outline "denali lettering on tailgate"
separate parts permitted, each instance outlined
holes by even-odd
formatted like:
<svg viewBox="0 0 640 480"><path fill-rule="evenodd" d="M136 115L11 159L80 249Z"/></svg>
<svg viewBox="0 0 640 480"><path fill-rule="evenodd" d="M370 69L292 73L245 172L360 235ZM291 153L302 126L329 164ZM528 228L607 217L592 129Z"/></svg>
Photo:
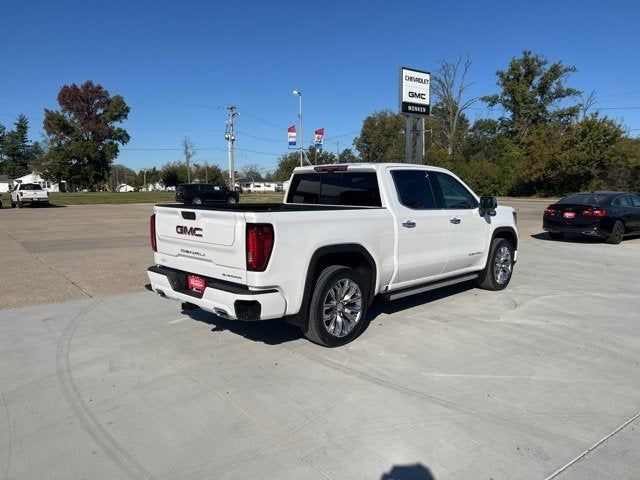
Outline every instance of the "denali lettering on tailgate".
<svg viewBox="0 0 640 480"><path fill-rule="evenodd" d="M202 230L202 228L196 227L189 227L180 225L176 225L176 233L184 235L187 235L197 237L203 237Z"/></svg>

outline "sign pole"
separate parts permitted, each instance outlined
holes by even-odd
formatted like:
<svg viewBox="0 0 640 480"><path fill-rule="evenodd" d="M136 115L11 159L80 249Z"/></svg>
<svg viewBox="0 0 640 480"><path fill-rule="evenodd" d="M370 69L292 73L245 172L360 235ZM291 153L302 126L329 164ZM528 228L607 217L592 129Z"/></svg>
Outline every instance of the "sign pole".
<svg viewBox="0 0 640 480"><path fill-rule="evenodd" d="M405 115L405 163L412 163L412 117L409 115Z"/></svg>

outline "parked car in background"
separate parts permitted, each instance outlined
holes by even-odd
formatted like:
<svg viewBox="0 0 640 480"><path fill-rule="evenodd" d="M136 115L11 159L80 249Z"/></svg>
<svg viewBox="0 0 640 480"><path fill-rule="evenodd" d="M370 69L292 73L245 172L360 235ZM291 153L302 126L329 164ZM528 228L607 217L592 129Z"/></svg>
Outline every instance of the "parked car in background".
<svg viewBox="0 0 640 480"><path fill-rule="evenodd" d="M575 193L564 197L556 203L548 206L543 215L543 228L554 240L562 239L566 233L580 234L604 238L607 243L619 244L626 235L640 234L640 195L627 192L597 191Z"/></svg>
<svg viewBox="0 0 640 480"><path fill-rule="evenodd" d="M239 192L230 190L224 185L217 185L209 183L193 183L191 184L180 184L176 189L176 201L186 204L192 204L196 205L208 203L223 203L234 204L239 202Z"/></svg>
<svg viewBox="0 0 640 480"><path fill-rule="evenodd" d="M49 206L49 196L48 191L44 190L41 185L34 183L19 183L11 191L11 207L13 208L17 206L19 208L26 204L32 205L40 205Z"/></svg>

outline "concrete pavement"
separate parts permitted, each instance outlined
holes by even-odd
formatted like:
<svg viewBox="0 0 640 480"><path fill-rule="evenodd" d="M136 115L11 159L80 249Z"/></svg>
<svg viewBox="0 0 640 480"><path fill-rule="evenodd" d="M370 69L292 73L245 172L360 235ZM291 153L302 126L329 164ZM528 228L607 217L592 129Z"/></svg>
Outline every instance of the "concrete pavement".
<svg viewBox="0 0 640 480"><path fill-rule="evenodd" d="M592 241L551 242L535 228L536 207L525 203L520 208L522 242L513 282L504 292L486 292L463 285L392 303L375 303L371 325L357 341L341 349L323 349L304 340L295 328L279 322L245 323L224 321L201 311L180 314L178 304L144 292L1 310L0 319L0 476L13 479L50 478L115 478L202 479L263 478L374 479L397 474L419 479L544 479L572 461L640 412L640 288L637 278L640 256L638 239L614 246ZM556 477L560 479L636 479L640 470L640 420L636 419ZM29 248L48 251L61 244L50 243ZM90 283L77 282L95 298L101 291L89 291ZM14 233L18 245L27 241Z"/></svg>

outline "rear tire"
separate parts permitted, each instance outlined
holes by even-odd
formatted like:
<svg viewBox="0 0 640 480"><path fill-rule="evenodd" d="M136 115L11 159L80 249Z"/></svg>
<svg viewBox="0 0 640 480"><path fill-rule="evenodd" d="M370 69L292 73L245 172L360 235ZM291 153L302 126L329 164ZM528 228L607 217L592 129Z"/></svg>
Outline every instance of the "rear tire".
<svg viewBox="0 0 640 480"><path fill-rule="evenodd" d="M237 202L236 198L234 197L228 197L226 201L227 204L236 204Z"/></svg>
<svg viewBox="0 0 640 480"><path fill-rule="evenodd" d="M317 278L310 304L308 321L304 334L312 342L325 347L336 347L344 345L355 339L361 332L365 326L367 307L368 292L365 281L357 271L351 268L338 265L326 267Z"/></svg>
<svg viewBox="0 0 640 480"><path fill-rule="evenodd" d="M15 208L16 207L16 203L15 202L11 202L11 208Z"/></svg>
<svg viewBox="0 0 640 480"><path fill-rule="evenodd" d="M495 291L502 290L507 287L511 279L513 271L513 266L514 250L512 244L507 240L503 238L494 238L491 244L486 266L481 272L477 280L478 287L487 290Z"/></svg>
<svg viewBox="0 0 640 480"><path fill-rule="evenodd" d="M23 204L19 199L17 203L17 208L22 208L23 206Z"/></svg>
<svg viewBox="0 0 640 480"><path fill-rule="evenodd" d="M617 220L614 224L612 230L610 234L606 239L606 243L613 244L620 244L624 238L625 226L621 220Z"/></svg>
<svg viewBox="0 0 640 480"><path fill-rule="evenodd" d="M548 232L551 239L556 240L562 240L564 237L564 233L560 232Z"/></svg>

